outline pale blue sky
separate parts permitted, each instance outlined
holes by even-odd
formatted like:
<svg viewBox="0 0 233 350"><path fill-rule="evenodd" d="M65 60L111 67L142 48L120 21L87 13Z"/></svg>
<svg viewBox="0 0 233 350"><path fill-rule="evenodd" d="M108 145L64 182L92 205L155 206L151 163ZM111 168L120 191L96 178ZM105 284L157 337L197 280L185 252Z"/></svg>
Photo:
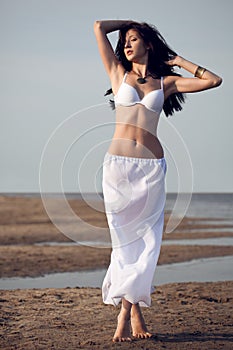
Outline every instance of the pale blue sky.
<svg viewBox="0 0 233 350"><path fill-rule="evenodd" d="M165 115L161 115L161 134L169 165L167 176L167 191L176 193L178 180L174 166L174 159L179 158L178 163L182 164L182 149L176 151L176 138L184 140L190 157L194 175L193 192L233 192L232 131L233 122L232 113L232 87L230 86L233 76L231 63L233 58L232 41L233 24L232 20L233 4L232 0L197 0L188 2L184 0L168 1L128 1L28 0L0 0L0 78L1 99L0 110L2 123L0 128L1 150L0 192L38 192L40 163L44 146L61 122L67 121L60 130L60 139L55 140L53 152L48 161L47 174L46 189L57 191L56 181L49 167L54 162L54 172L60 155L66 154L66 158L63 162L62 177L64 191L78 192L77 175L82 163L81 186L83 191L95 191L92 173L102 172L99 168L108 141L111 137L113 124L102 127L104 123L113 123L114 115L107 105L91 107L108 102L102 95L109 86L109 82L98 53L93 31L93 23L95 19L132 19L155 24L173 49L183 56L218 73L224 80L221 88L187 96L187 101L182 112L169 119L169 129L166 125ZM187 164L183 164L178 170L179 176L185 180L189 175ZM91 106L89 111L81 112L73 119L68 119L71 115ZM84 155L93 147L91 155L82 161ZM190 181L182 188L190 190ZM115 43L117 35L111 35L111 40ZM86 136L76 140L83 132ZM97 179L97 188L101 181Z"/></svg>

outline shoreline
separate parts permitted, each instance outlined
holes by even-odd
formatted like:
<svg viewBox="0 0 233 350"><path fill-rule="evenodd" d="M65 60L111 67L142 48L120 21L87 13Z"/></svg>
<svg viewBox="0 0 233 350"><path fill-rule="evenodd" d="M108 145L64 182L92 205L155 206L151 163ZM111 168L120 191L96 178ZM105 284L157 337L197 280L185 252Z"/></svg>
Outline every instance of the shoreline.
<svg viewBox="0 0 233 350"><path fill-rule="evenodd" d="M79 246L69 247L63 246L59 247L53 246L31 246L33 245L17 246L0 246L0 253L1 257L0 268L0 278L9 277L36 277L43 276L44 274L64 272L71 272L89 270L104 269L109 266L111 249L94 248ZM187 262L194 259L229 256L233 256L233 246L186 246L173 245L169 246L162 246L158 264L159 265Z"/></svg>
<svg viewBox="0 0 233 350"><path fill-rule="evenodd" d="M0 253L1 257L0 268L1 273L0 277L35 276L39 276L47 273L81 271L87 269L106 268L109 264L111 248L95 248L82 245L78 246L51 246L45 244L50 242L67 243L72 241L58 230L58 229L50 220L45 210L41 199L33 197L8 197L0 195ZM201 219L197 218L184 217L178 227L171 233L164 233L163 238L165 240L199 239L212 238L233 237L233 227L226 220L205 218ZM174 245L162 245L160 256L158 264L163 264L189 261L193 259L233 255L233 246L203 245ZM103 228L107 228L107 224L105 214L88 206L83 200L78 200L70 199L69 204L73 211L86 222L97 228L93 238L93 232L86 230L82 230L82 227L78 228L78 237L80 242L88 241L101 241L102 238L98 231L98 227ZM169 214L165 213L165 226L168 220ZM62 216L57 210L59 216L63 220ZM56 198L54 205L57 205ZM108 230L105 234L109 235Z"/></svg>
<svg viewBox="0 0 233 350"><path fill-rule="evenodd" d="M166 264L157 266L152 283L155 287L162 286L169 283L183 283L198 282L202 283L209 282L233 281L233 276L231 267L233 264L233 256L227 256L223 257L195 259L181 263ZM52 273L37 277L21 277L0 278L0 290L8 290L10 291L18 289L46 289L50 288L54 289L67 288L101 288L103 280L107 271L107 267L106 269L86 270L71 272L64 272Z"/></svg>

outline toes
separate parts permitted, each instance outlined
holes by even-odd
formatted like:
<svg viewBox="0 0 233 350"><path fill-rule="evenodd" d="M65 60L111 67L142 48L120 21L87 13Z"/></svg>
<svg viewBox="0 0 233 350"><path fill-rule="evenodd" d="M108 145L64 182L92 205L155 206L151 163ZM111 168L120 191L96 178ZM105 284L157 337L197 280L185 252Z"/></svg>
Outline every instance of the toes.
<svg viewBox="0 0 233 350"><path fill-rule="evenodd" d="M148 332L146 333L148 338L154 337L153 336L153 334L152 334Z"/></svg>
<svg viewBox="0 0 233 350"><path fill-rule="evenodd" d="M137 333L132 335L136 338L143 339L154 337L153 336L151 333L147 332L144 333L144 332L140 333Z"/></svg>
<svg viewBox="0 0 233 350"><path fill-rule="evenodd" d="M130 341L131 343L132 339L129 337L125 337L127 338L122 338L122 341Z"/></svg>
<svg viewBox="0 0 233 350"><path fill-rule="evenodd" d="M121 342L121 338L116 337L118 338L113 338L112 341L115 342Z"/></svg>
<svg viewBox="0 0 233 350"><path fill-rule="evenodd" d="M113 338L112 341L115 342L125 342L126 341L130 342L133 340L129 337L115 337L117 338Z"/></svg>

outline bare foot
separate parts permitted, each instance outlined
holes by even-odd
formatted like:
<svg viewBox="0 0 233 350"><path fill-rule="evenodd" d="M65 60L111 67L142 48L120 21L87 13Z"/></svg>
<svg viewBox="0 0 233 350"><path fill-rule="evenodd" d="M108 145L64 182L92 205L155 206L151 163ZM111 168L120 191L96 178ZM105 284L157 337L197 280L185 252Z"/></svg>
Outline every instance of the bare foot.
<svg viewBox="0 0 233 350"><path fill-rule="evenodd" d="M131 312L131 323L133 336L137 338L149 338L153 337L153 334L149 332L147 328L143 317L139 306L138 304L134 304L132 307Z"/></svg>
<svg viewBox="0 0 233 350"><path fill-rule="evenodd" d="M130 333L130 331L129 316L121 311L119 315L118 316L118 321L117 328L114 335L113 340L113 342L117 342L132 341Z"/></svg>

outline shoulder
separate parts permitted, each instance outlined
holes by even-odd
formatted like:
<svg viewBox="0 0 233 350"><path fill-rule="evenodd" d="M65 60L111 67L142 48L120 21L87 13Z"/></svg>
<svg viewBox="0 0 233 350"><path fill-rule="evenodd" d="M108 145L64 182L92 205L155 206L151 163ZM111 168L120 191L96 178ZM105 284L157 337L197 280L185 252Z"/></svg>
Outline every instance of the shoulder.
<svg viewBox="0 0 233 350"><path fill-rule="evenodd" d="M177 80L181 78L181 76L173 75L167 75L169 76L165 76L164 75L163 80L166 85L172 84L177 81Z"/></svg>
<svg viewBox="0 0 233 350"><path fill-rule="evenodd" d="M177 83L180 79L184 79L183 78L182 76L172 75L168 75L170 76L164 76L163 78L163 82L165 98L169 97L172 94L177 92Z"/></svg>

